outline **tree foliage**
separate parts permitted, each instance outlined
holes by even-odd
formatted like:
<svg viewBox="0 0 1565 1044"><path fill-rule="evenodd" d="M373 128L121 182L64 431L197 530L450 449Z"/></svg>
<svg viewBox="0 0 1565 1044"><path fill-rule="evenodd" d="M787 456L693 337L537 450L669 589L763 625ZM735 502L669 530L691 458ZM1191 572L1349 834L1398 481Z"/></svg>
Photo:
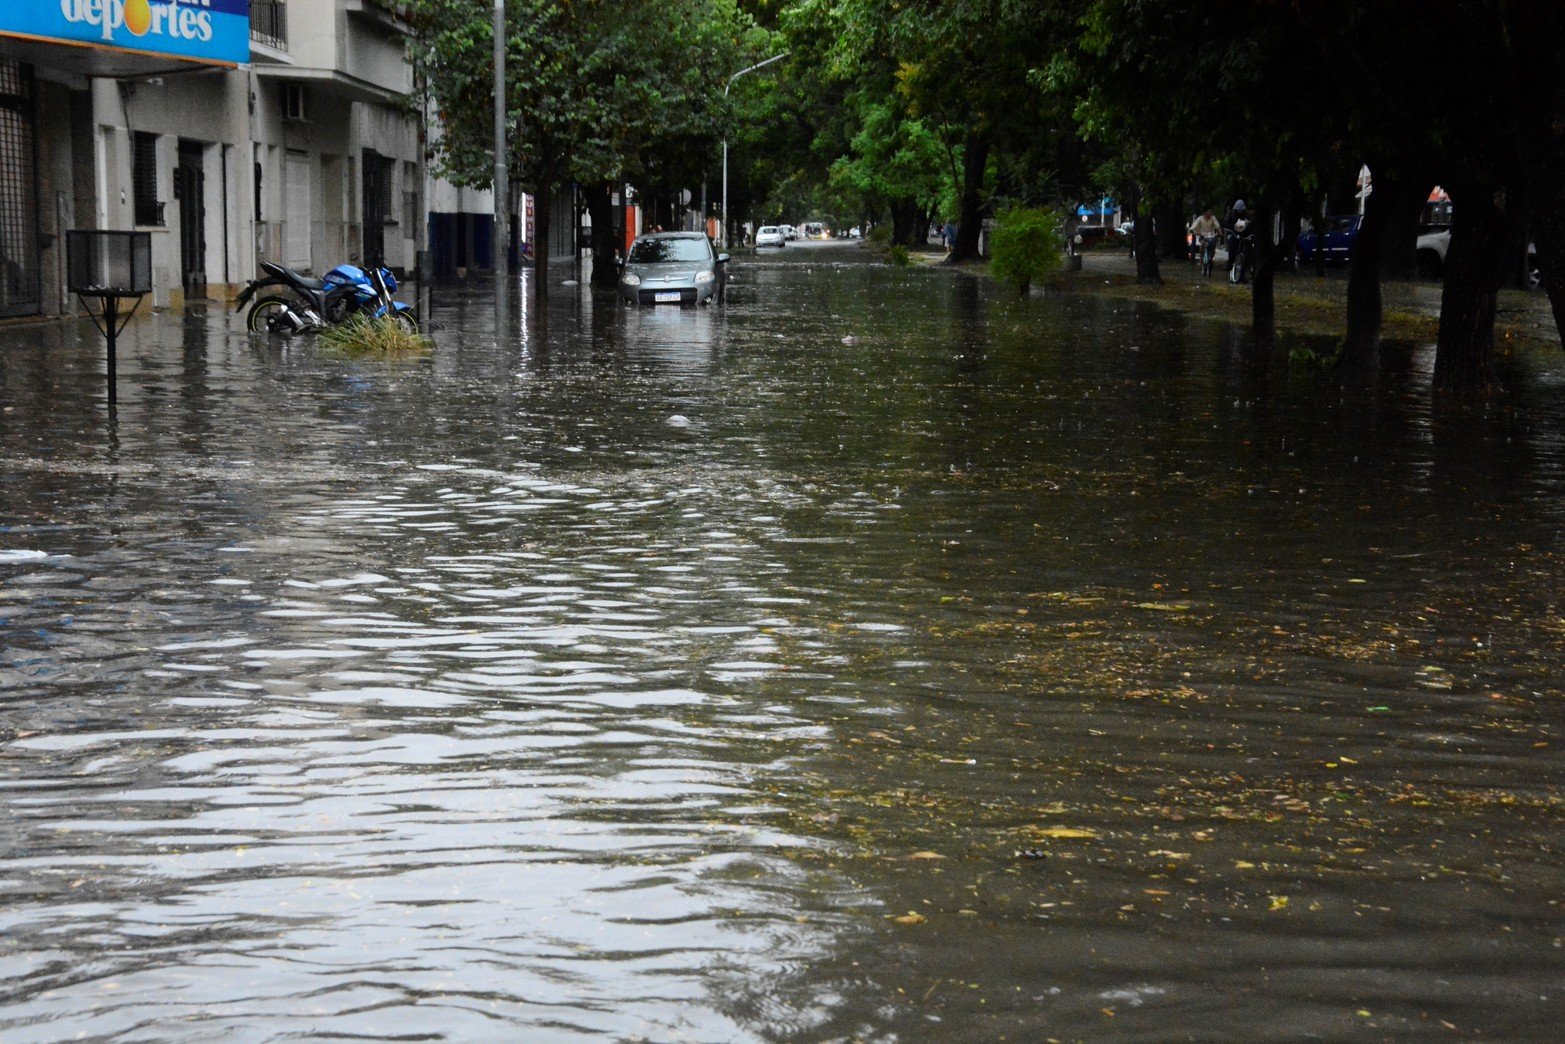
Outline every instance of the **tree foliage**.
<svg viewBox="0 0 1565 1044"><path fill-rule="evenodd" d="M1018 288L1025 295L1031 285L1057 272L1062 266L1064 244L1061 232L1061 215L1050 208L1014 208L1000 214L991 238L991 269L995 277Z"/></svg>
<svg viewBox="0 0 1565 1044"><path fill-rule="evenodd" d="M506 104L515 134L511 166L530 188L622 178L673 187L708 170L724 138L732 145L732 209L753 217L798 218L801 207L842 209L878 219L890 212L896 240L912 243L930 218L960 221L954 260L973 256L981 219L1007 207L1076 202L1107 189L1138 208L1138 263L1155 276L1152 215L1178 226L1181 212L1242 196L1279 220L1260 222L1263 254L1253 291L1255 328L1271 327L1271 275L1286 262L1299 216L1328 193L1344 197L1361 162L1370 164L1382 193L1369 209L1349 285L1348 344L1373 351L1383 262L1394 267L1423 191L1440 181L1458 202L1441 339L1440 381L1456 387L1493 381L1487 362L1464 357L1492 350L1493 296L1505 273L1518 270L1530 225L1557 314L1565 319L1565 188L1565 5L1516 0L751 0L511 0L508 51L514 72ZM489 0L409 0L421 30L418 52L448 126L439 146L443 168L461 184L485 184L489 168ZM723 87L738 68L786 50L791 57L766 72Z"/></svg>

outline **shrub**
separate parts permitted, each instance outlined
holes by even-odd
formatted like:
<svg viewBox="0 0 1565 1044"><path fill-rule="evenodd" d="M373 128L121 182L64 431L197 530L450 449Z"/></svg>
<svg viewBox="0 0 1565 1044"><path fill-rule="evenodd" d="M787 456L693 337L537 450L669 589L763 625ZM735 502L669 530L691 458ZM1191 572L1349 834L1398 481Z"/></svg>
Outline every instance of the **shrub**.
<svg viewBox="0 0 1565 1044"><path fill-rule="evenodd" d="M327 329L321 333L320 338L326 345L346 352L362 354L399 355L421 352L433 347L433 341L403 321L388 315L375 318L359 314L341 324Z"/></svg>
<svg viewBox="0 0 1565 1044"><path fill-rule="evenodd" d="M887 261L892 265L898 267L906 267L910 262L910 256L908 248L902 245L893 245L887 251Z"/></svg>
<svg viewBox="0 0 1565 1044"><path fill-rule="evenodd" d="M1014 208L1001 213L990 236L991 271L995 277L1018 288L1025 295L1031 284L1059 271L1063 265L1064 240L1060 231L1061 219L1057 212L1044 208Z"/></svg>
<svg viewBox="0 0 1565 1044"><path fill-rule="evenodd" d="M874 246L884 248L890 245L891 235L891 228L881 223L870 230L868 238L870 243Z"/></svg>

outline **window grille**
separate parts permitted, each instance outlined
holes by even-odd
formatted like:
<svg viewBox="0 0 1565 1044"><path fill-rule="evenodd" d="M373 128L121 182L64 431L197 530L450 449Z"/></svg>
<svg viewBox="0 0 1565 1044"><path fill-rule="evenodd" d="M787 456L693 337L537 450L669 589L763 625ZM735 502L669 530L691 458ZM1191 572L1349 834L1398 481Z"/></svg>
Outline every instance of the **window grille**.
<svg viewBox="0 0 1565 1044"><path fill-rule="evenodd" d="M157 134L145 132L134 132L132 136L132 180L134 223L139 226L164 226L163 205L157 198Z"/></svg>
<svg viewBox="0 0 1565 1044"><path fill-rule="evenodd" d="M35 116L31 69L14 60L0 58L0 316L34 314L41 308L36 185Z"/></svg>

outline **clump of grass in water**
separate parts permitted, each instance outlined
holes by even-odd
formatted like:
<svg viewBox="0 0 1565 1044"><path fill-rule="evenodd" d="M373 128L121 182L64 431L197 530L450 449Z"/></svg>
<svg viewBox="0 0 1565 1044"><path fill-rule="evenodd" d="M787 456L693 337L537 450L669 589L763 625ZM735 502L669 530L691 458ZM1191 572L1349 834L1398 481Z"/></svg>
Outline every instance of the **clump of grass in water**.
<svg viewBox="0 0 1565 1044"><path fill-rule="evenodd" d="M434 347L431 339L409 328L391 316L374 317L355 315L346 322L323 331L319 339L328 346L348 353L395 356L422 352Z"/></svg>
<svg viewBox="0 0 1565 1044"><path fill-rule="evenodd" d="M886 255L888 263L897 267L907 267L910 262L910 255L907 247L903 245L894 245L889 248Z"/></svg>

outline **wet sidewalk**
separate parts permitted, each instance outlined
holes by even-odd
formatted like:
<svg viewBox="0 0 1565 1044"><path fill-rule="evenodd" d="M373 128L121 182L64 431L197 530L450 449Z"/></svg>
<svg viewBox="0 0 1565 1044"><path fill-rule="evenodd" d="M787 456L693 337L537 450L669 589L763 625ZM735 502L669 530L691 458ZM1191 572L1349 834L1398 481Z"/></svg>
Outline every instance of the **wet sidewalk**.
<svg viewBox="0 0 1565 1044"><path fill-rule="evenodd" d="M1314 332L1339 333L1346 307L1347 267L1329 265L1323 277L1311 266L1279 272L1275 284L1280 324ZM1211 277L1202 276L1197 265L1182 259L1160 259L1159 270L1166 287L1160 298L1171 306L1200 311L1204 295L1213 312L1230 314L1241 320L1251 292L1247 285L1230 285L1221 253ZM1438 279L1408 281L1388 280L1382 284L1383 306L1389 321L1386 336L1397 337L1413 333L1429 334L1430 322L1414 323L1407 320L1439 321L1443 285ZM1557 348L1560 341L1547 295L1540 290L1528 290L1502 289L1497 313L1501 332L1525 336ZM1135 281L1136 260L1122 250L1095 249L1082 253L1083 270L1065 284L1107 280L1121 286ZM1216 302L1208 295L1220 295L1231 300Z"/></svg>

